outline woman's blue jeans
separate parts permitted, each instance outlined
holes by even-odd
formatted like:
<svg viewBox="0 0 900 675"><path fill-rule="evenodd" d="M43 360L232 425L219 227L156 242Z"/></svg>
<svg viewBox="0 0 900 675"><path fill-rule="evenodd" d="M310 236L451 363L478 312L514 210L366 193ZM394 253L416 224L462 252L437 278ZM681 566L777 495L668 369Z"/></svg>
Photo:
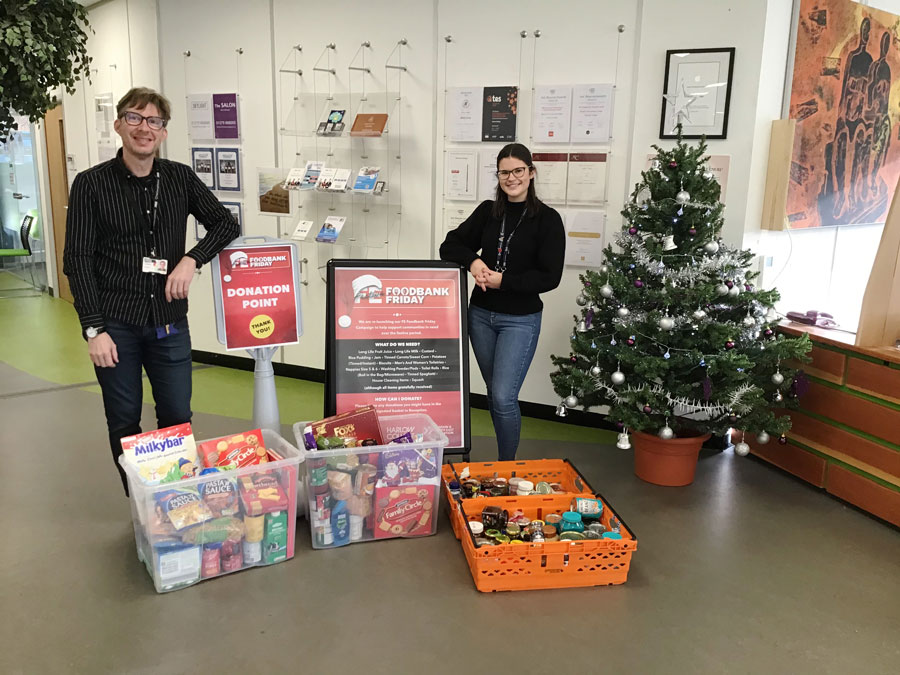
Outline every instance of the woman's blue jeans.
<svg viewBox="0 0 900 675"><path fill-rule="evenodd" d="M476 360L486 385L488 405L493 423L498 445L498 458L502 461L515 459L520 436L521 418L518 395L535 352L541 325L542 312L526 315L514 315L494 312L470 305L468 316L468 330Z"/></svg>

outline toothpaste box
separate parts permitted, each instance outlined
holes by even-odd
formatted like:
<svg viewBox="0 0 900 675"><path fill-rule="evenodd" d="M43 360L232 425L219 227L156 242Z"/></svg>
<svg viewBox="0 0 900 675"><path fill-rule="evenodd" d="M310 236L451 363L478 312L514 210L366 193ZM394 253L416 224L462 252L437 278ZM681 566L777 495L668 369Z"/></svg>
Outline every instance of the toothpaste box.
<svg viewBox="0 0 900 675"><path fill-rule="evenodd" d="M175 426L122 438L121 442L126 462L137 470L141 479L149 486L194 477L198 469L198 454L190 423Z"/></svg>

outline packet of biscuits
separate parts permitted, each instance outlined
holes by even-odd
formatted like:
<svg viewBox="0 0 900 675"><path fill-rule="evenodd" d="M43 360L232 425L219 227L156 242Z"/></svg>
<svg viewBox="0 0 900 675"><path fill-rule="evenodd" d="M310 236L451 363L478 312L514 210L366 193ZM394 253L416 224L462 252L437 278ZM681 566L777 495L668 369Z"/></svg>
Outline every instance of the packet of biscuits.
<svg viewBox="0 0 900 675"><path fill-rule="evenodd" d="M268 462L268 455L263 443L261 428L199 443L199 453L204 466L208 468L218 468L224 470L244 467Z"/></svg>
<svg viewBox="0 0 900 675"><path fill-rule="evenodd" d="M274 473L259 472L251 475L244 475L239 477L239 492L245 515L258 516L267 513L286 509L288 505L288 497Z"/></svg>

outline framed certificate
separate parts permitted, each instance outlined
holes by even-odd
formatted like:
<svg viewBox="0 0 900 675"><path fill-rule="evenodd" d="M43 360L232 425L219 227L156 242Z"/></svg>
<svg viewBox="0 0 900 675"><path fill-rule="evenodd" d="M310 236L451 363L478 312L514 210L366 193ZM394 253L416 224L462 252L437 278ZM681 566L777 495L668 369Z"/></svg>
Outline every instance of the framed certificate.
<svg viewBox="0 0 900 675"><path fill-rule="evenodd" d="M216 180L219 191L226 191L241 192L240 150L236 148L216 148Z"/></svg>
<svg viewBox="0 0 900 675"><path fill-rule="evenodd" d="M726 139L735 52L735 48L712 48L708 49L667 50L660 132L660 139L677 138L677 124L682 124L682 138L689 139Z"/></svg>

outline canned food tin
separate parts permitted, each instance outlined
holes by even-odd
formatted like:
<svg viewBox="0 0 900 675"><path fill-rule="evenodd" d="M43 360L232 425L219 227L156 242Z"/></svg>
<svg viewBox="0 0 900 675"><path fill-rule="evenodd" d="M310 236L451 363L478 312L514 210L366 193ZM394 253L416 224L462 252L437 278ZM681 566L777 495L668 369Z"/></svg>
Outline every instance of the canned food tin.
<svg viewBox="0 0 900 675"><path fill-rule="evenodd" d="M577 497L572 499L572 510L581 514L583 519L598 519L602 516L603 505L601 500L589 498Z"/></svg>

